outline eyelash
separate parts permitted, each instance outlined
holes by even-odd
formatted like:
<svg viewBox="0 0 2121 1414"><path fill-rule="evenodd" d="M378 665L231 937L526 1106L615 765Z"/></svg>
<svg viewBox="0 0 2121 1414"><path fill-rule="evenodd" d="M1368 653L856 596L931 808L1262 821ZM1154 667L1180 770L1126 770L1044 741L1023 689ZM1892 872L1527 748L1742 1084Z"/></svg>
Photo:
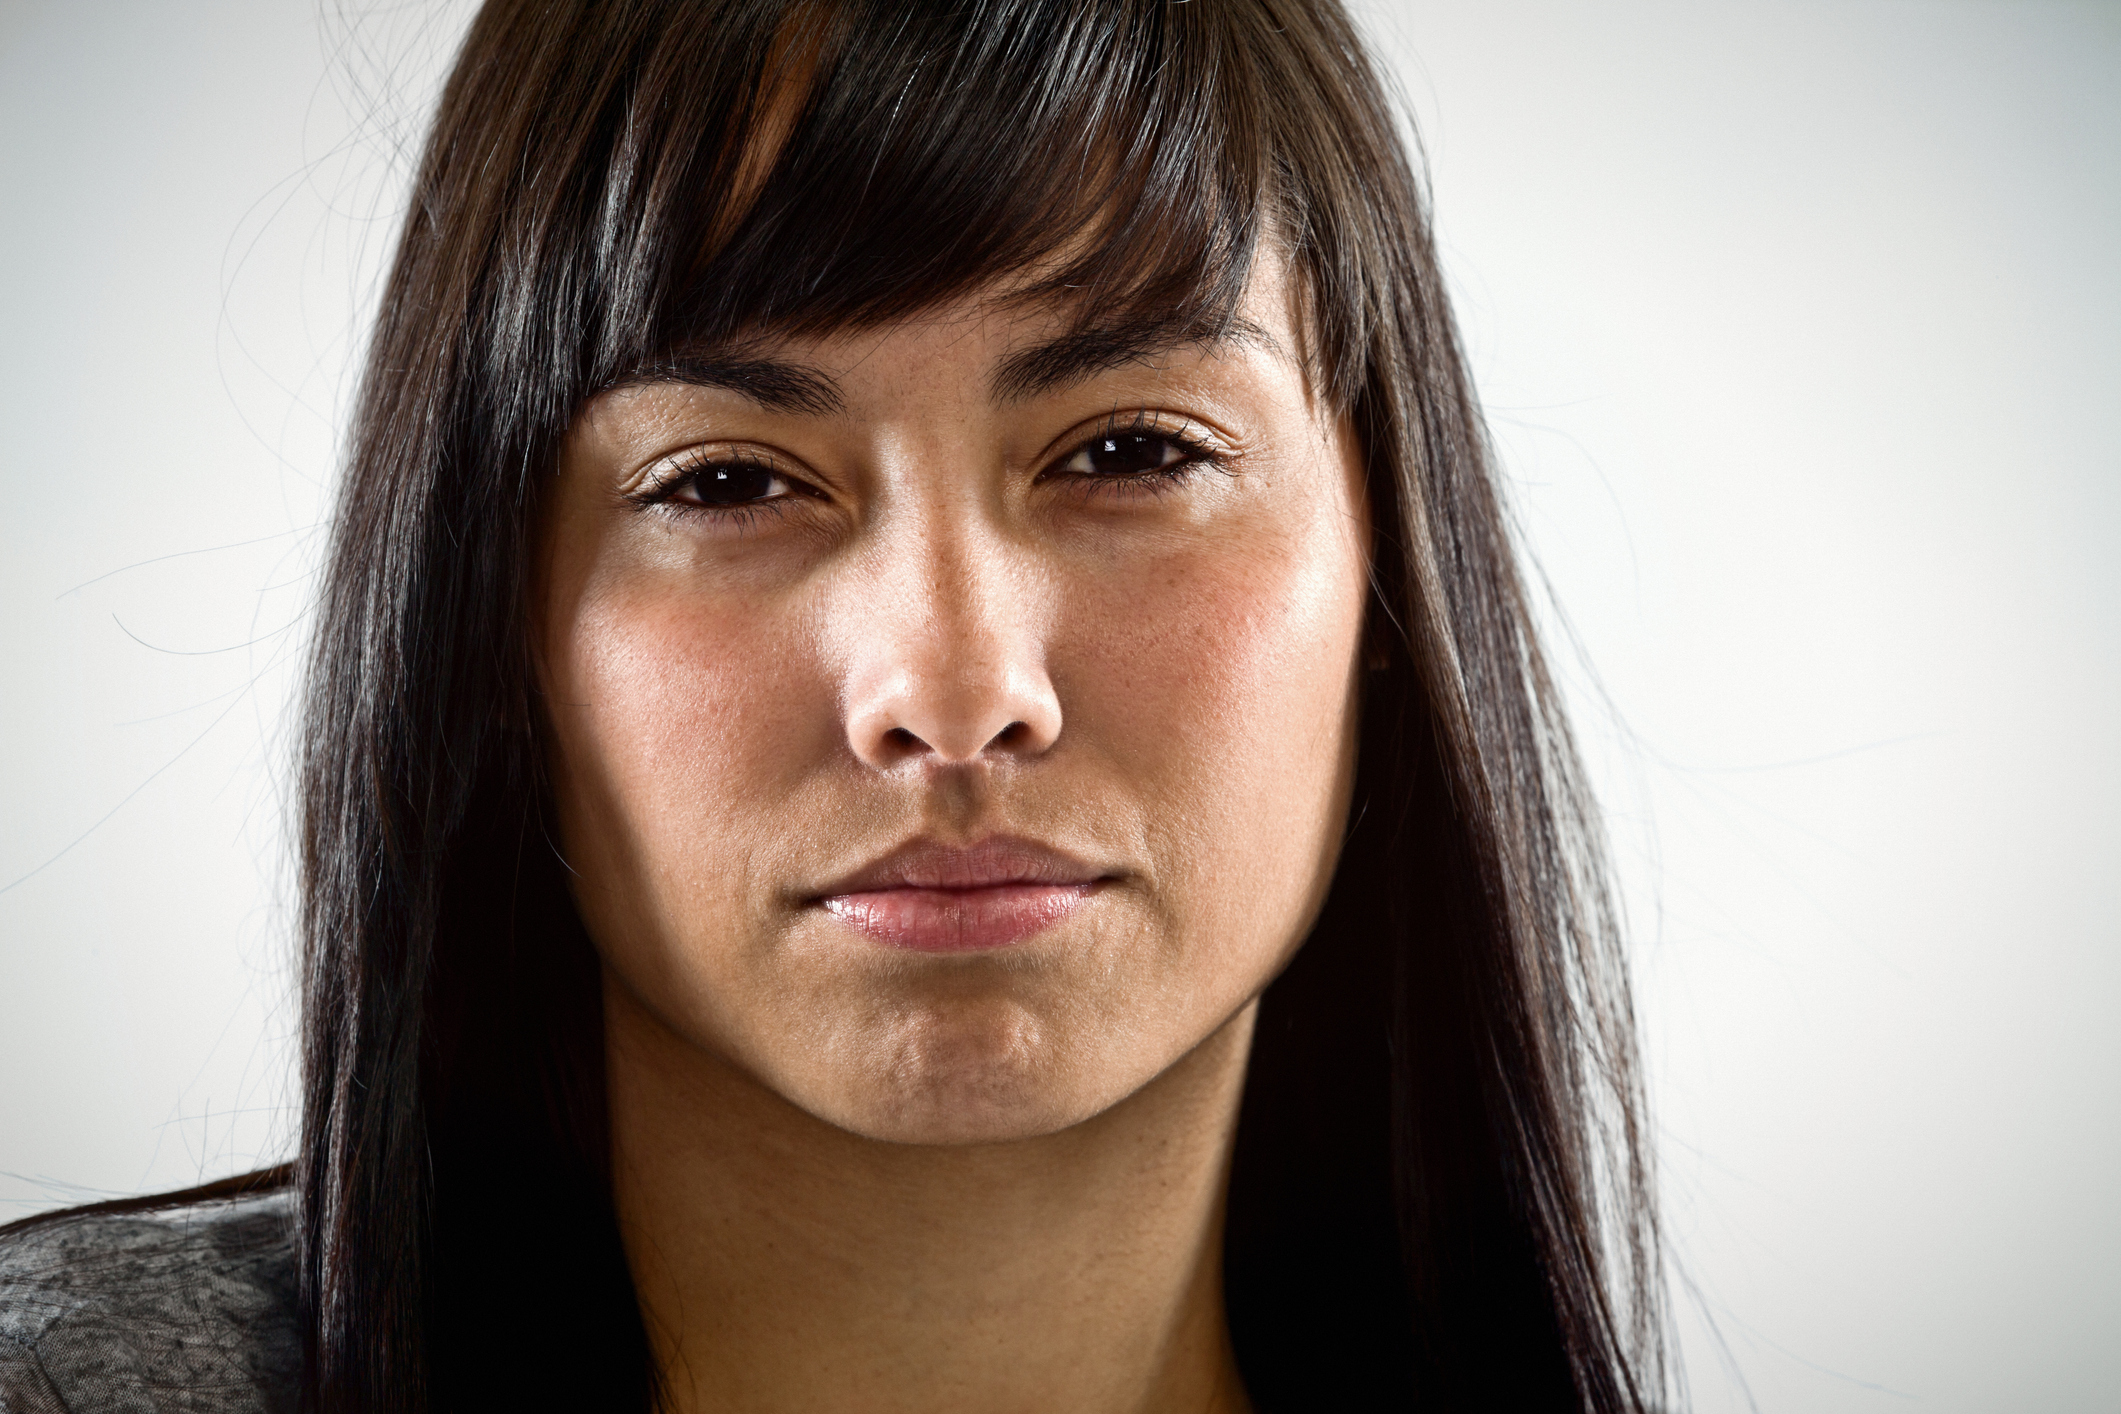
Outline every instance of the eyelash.
<svg viewBox="0 0 2121 1414"><path fill-rule="evenodd" d="M783 479L798 488L804 485L770 458L751 454L724 455L706 452L687 453L630 498L642 509L660 509L682 516L702 515L739 530L753 529L764 516L780 517L786 513L786 503L806 494L802 489L788 495L724 505L685 502L676 499L678 492L694 478L713 471L758 472Z"/></svg>
<svg viewBox="0 0 2121 1414"><path fill-rule="evenodd" d="M1199 468L1222 469L1227 456L1205 445L1186 429L1173 429L1141 414L1117 415L1071 447L1036 478L1041 481L1067 477L1093 497L1160 496L1184 485ZM679 515L705 515L740 530L753 528L764 515L785 515L787 503L809 493L807 489L759 500L723 505L678 501L676 493L695 477L717 470L767 473L802 489L802 483L769 458L741 454L732 456L701 452L685 455L630 498L644 509L662 508ZM1102 439L1133 436L1156 438L1179 453L1178 461L1146 472L1127 474L1066 474L1055 471Z"/></svg>
<svg viewBox="0 0 2121 1414"><path fill-rule="evenodd" d="M1067 463L1101 439L1137 436L1161 440L1180 454L1170 465L1139 473L1119 475L1076 474L1072 477L1088 495L1099 497L1161 496L1186 484L1200 468L1222 469L1228 458L1203 443L1191 431L1191 424L1175 429L1139 413L1114 416L1089 436L1078 442L1038 477L1041 481L1060 474L1052 469Z"/></svg>

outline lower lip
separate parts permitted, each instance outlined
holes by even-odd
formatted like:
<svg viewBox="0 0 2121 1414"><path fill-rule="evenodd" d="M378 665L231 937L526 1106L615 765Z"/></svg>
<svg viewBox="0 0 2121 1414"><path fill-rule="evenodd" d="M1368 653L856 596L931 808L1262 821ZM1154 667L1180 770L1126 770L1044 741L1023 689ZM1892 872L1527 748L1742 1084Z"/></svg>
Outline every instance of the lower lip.
<svg viewBox="0 0 2121 1414"><path fill-rule="evenodd" d="M968 889L898 888L830 896L822 901L827 911L875 943L899 949L936 953L970 952L1008 947L1068 917L1088 899L1095 885L1010 884Z"/></svg>

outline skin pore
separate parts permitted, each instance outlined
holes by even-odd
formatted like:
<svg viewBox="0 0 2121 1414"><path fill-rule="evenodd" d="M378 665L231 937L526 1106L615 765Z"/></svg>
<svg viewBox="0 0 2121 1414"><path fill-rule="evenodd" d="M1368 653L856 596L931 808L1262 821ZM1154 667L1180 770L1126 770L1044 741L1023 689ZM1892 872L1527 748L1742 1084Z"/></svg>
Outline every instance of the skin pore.
<svg viewBox="0 0 2121 1414"><path fill-rule="evenodd" d="M1280 270L1265 261L1232 336L1109 360L1070 359L1061 313L974 298L883 327L702 355L672 379L625 386L592 399L571 428L542 518L535 628L561 846L604 971L614 1188L621 1229L671 1408L681 1411L1244 1411L1220 1296L1221 1205L1257 997L1302 940L1331 880L1351 792L1368 539L1359 457L1349 427L1313 400ZM863 920L927 919L908 933Z"/></svg>

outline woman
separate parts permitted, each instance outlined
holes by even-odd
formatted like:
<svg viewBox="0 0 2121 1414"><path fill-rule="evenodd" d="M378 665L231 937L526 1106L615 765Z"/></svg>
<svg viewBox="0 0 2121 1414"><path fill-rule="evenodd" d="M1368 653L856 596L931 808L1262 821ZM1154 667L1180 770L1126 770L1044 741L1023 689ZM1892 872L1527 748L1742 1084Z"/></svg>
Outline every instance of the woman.
<svg viewBox="0 0 2121 1414"><path fill-rule="evenodd" d="M197 1408L1055 1409L1648 1408L1661 1394L1655 1242L1627 998L1589 811L1534 637L1412 178L1374 72L1332 0L1028 0L979 6L654 0L494 4L476 19L442 102L376 330L322 603L304 757L305 1108L296 1163L212 1189L35 1220L7 1238L0 1391L26 1408L92 1408L175 1388Z"/></svg>

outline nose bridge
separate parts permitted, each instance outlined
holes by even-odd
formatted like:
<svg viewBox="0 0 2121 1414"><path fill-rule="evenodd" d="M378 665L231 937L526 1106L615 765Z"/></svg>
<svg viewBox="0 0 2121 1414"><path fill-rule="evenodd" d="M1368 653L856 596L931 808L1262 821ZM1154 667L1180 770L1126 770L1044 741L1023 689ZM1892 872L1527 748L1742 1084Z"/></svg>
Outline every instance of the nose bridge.
<svg viewBox="0 0 2121 1414"><path fill-rule="evenodd" d="M863 760L885 767L917 755L945 763L968 762L988 752L1019 756L1044 750L1059 735L1059 707L1046 671L1043 624L1024 551L970 494L908 498L881 519L853 600L838 607L851 632L845 689L849 744Z"/></svg>

